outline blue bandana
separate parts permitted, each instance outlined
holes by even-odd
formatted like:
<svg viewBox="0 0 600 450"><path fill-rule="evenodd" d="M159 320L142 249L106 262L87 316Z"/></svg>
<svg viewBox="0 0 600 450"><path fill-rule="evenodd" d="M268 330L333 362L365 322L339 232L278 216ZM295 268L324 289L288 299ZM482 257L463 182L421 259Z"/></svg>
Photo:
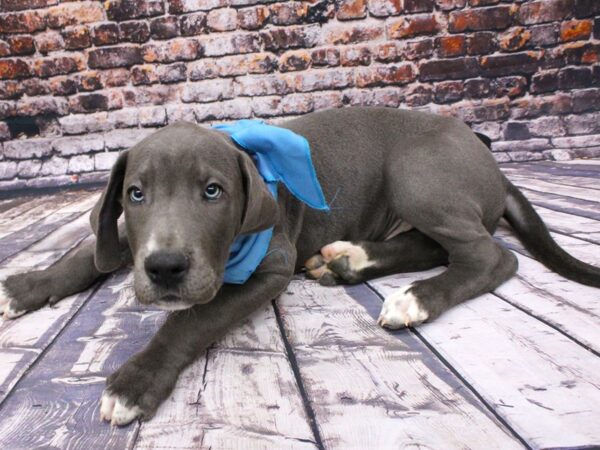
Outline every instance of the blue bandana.
<svg viewBox="0 0 600 450"><path fill-rule="evenodd" d="M259 172L273 196L277 199L277 183L281 181L293 195L314 209L330 211L322 191L311 158L309 143L305 138L287 129L269 125L259 120L241 120L232 124L216 125L212 127L229 134L232 140L252 157ZM272 236L273 228L260 232L238 236L233 242L225 269L224 282L231 284L244 284L254 272L266 255Z"/></svg>

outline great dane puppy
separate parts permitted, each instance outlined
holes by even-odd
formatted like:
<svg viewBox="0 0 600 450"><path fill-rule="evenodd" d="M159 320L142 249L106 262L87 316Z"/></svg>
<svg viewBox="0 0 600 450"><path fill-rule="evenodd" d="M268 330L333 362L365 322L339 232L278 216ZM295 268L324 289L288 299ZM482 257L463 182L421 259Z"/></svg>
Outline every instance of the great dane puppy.
<svg viewBox="0 0 600 450"><path fill-rule="evenodd" d="M138 418L149 419L172 390L181 371L234 324L283 292L294 273L306 268L309 275L324 284L355 283L391 273L426 270L438 265L448 265L444 273L406 286L385 299L378 323L392 330L432 320L455 305L496 288L517 271L517 258L491 237L502 216L508 220L527 248L547 266L572 280L600 287L600 270L571 257L557 246L528 201L500 172L487 146L462 121L420 112L382 108L346 108L312 113L280 125L308 139L316 172L332 211L322 212L307 207L280 185L276 202L258 172L253 160L223 132L189 123L176 123L156 132L120 155L112 170L107 187L90 216L96 242L73 251L48 269L10 276L3 284L4 317L13 318L87 288L104 273L116 270L133 259L135 292L141 304L151 304L173 311L148 346L109 377L101 402L101 418L119 426ZM232 242L239 235L271 228L275 227L267 255L247 283L236 285L222 283L224 269ZM125 226L118 227L118 219L124 211Z"/></svg>

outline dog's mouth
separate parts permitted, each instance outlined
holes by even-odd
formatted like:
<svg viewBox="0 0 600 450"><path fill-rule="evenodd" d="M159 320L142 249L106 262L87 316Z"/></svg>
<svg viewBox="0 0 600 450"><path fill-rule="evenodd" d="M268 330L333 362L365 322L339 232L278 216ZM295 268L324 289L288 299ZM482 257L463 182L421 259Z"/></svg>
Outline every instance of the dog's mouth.
<svg viewBox="0 0 600 450"><path fill-rule="evenodd" d="M183 301L179 296L173 294L169 294L161 297L156 301L152 304L160 309L171 311L177 311L187 309L194 305Z"/></svg>

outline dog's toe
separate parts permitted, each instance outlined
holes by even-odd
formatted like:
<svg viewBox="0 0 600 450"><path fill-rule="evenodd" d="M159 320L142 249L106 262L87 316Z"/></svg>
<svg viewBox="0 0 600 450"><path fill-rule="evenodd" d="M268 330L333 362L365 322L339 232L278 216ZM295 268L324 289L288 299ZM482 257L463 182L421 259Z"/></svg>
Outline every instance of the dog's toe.
<svg viewBox="0 0 600 450"><path fill-rule="evenodd" d="M27 311L18 308L15 306L15 302L14 300L7 291L4 285L4 283L0 283L0 309L3 313L3 317L5 320L12 319L16 318L24 314Z"/></svg>
<svg viewBox="0 0 600 450"><path fill-rule="evenodd" d="M381 312L377 322L380 326L391 329L396 329L418 325L428 319L429 313L424 309L419 300L411 291L413 285L408 285L397 292L392 294L385 299Z"/></svg>
<svg viewBox="0 0 600 450"><path fill-rule="evenodd" d="M126 425L142 415L141 409L137 406L128 406L124 399L106 390L102 395L100 407L100 417L102 421L106 421L117 426Z"/></svg>

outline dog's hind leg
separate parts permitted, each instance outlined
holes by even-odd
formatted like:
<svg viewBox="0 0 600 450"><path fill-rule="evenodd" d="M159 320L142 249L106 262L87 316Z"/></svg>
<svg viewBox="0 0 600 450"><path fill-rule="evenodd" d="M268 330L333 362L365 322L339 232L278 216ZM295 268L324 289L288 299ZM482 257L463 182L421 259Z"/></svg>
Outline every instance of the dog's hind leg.
<svg viewBox="0 0 600 450"><path fill-rule="evenodd" d="M323 285L346 284L352 284L395 273L422 271L448 263L448 254L439 244L416 229L412 229L385 241L337 241L322 248L319 253L306 261L305 266L309 277L316 279Z"/></svg>
<svg viewBox="0 0 600 450"><path fill-rule="evenodd" d="M517 268L517 261L514 255L496 242L482 225L477 228L470 224L464 224L464 227L451 228L446 226L434 227L444 234L439 234L435 231L430 231L432 237L448 250L449 258L449 266L445 272L429 279L418 281L390 295L385 300L378 322L382 326L394 329L418 324L424 321L434 319L453 306L494 289L513 275Z"/></svg>
<svg viewBox="0 0 600 450"><path fill-rule="evenodd" d="M15 274L8 277L0 284L0 313L6 319L12 319L20 316L27 312L39 309L47 304L51 305L70 295L83 291L94 283L103 274L97 270L94 262L95 242L84 242L61 258L58 262L45 269ZM120 240L124 264L128 259L128 246L126 237L122 232Z"/></svg>

